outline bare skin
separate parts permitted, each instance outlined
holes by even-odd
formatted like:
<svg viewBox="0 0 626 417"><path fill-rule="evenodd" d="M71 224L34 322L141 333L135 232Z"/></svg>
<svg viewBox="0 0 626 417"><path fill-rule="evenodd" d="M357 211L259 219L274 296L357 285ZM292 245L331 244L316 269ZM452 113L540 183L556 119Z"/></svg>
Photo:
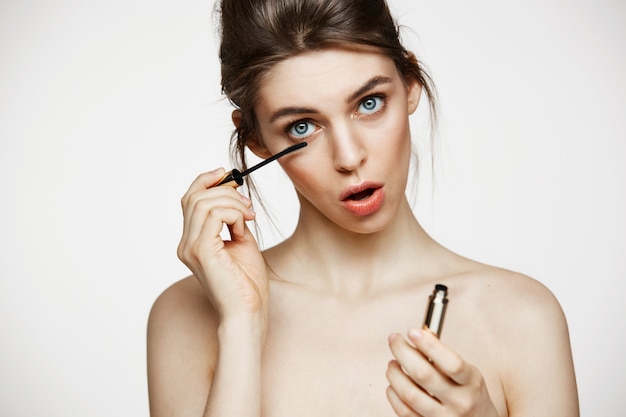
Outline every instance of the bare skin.
<svg viewBox="0 0 626 417"><path fill-rule="evenodd" d="M450 252L427 235L413 215L404 194L410 144L408 117L419 106L420 85L400 77L391 61L374 51L359 49L331 49L290 58L274 67L262 83L261 100L256 110L262 136L249 147L264 158L299 140L307 140L310 146L279 161L294 184L300 200L300 219L294 234L283 243L260 254L245 221L254 219L249 200L230 187L212 187L224 173L222 169L199 176L182 199L185 224L178 254L195 275L174 284L159 297L152 310L148 332L148 360L151 412L153 416L466 416L578 416L577 394L566 323L557 301L545 287L528 277L474 262ZM441 340L420 329L428 297L436 283L448 285L450 302ZM365 183L384 192L381 205L342 204L342 197L352 185ZM232 239L225 242L218 236L223 224L229 224Z"/></svg>

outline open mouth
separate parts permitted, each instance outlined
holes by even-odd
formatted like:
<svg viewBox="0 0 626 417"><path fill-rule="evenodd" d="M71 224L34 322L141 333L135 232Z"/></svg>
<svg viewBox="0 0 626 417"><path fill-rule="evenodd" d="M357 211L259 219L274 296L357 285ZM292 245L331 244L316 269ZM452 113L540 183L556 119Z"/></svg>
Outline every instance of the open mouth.
<svg viewBox="0 0 626 417"><path fill-rule="evenodd" d="M347 200L358 201L366 199L372 195L376 189L372 188L368 188L360 192L349 195L346 199Z"/></svg>
<svg viewBox="0 0 626 417"><path fill-rule="evenodd" d="M356 216L366 216L376 213L381 207L385 198L384 195L383 184L370 183L353 187L347 190L342 201L343 207Z"/></svg>

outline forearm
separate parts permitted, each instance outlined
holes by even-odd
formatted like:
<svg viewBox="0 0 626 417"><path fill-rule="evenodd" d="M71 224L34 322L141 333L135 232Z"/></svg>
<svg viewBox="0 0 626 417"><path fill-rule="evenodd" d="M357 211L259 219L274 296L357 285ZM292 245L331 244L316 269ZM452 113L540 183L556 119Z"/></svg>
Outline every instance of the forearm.
<svg viewBox="0 0 626 417"><path fill-rule="evenodd" d="M242 417L259 417L261 413L261 363L264 338L264 327L260 320L251 319L229 320L221 324L218 331L219 353L207 402L204 417L215 417L228 415Z"/></svg>

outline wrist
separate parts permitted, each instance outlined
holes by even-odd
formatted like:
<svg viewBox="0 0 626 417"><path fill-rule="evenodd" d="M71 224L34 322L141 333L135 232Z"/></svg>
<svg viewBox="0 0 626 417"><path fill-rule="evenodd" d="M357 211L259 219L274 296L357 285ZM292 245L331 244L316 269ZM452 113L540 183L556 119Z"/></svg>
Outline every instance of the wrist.
<svg viewBox="0 0 626 417"><path fill-rule="evenodd" d="M232 317L225 317L221 319L218 328L218 339L220 343L227 343L230 341L237 343L247 343L249 346L258 343L262 345L265 339L266 327L266 318L260 315L247 316L247 315Z"/></svg>

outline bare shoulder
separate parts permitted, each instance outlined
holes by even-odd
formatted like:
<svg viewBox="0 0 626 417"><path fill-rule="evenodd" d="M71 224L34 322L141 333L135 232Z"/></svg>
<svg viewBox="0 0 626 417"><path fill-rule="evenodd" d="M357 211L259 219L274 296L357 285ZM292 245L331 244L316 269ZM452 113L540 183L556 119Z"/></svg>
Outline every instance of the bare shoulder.
<svg viewBox="0 0 626 417"><path fill-rule="evenodd" d="M553 330L566 324L560 304L552 292L540 282L524 274L485 265L481 265L471 272L464 280L463 288L483 309L486 315L485 320L490 323L499 334L525 329L529 331L542 328Z"/></svg>
<svg viewBox="0 0 626 417"><path fill-rule="evenodd" d="M464 277L459 277L459 298L463 296L464 313L469 312L475 321L476 334L483 336L481 341L494 348L490 350L493 356L487 360L493 360L498 369L499 377L505 394L510 416L527 415L578 415L576 385L567 322L558 300L548 288L537 280L522 274L489 266L479 265Z"/></svg>
<svg viewBox="0 0 626 417"><path fill-rule="evenodd" d="M194 277L188 277L177 282L161 293L152 306L149 319L149 331L160 331L189 333L188 337L198 336L206 338L211 331L215 331L217 324L216 314L201 287ZM188 330L196 330L192 333Z"/></svg>
<svg viewBox="0 0 626 417"><path fill-rule="evenodd" d="M181 402L192 402L204 397L198 395L201 390L206 398L217 356L217 344L216 335L218 321L214 310L199 284L194 277L189 277L175 283L164 291L156 300L151 310L148 322L148 378L151 409L154 415L167 414ZM205 404L198 404L199 409Z"/></svg>
<svg viewBox="0 0 626 417"><path fill-rule="evenodd" d="M569 336L566 319L557 298L544 284L526 275L508 270L480 264L476 264L468 272L457 277L451 282L451 297L465 316L473 318L474 323L480 323L480 333L493 343L506 348L501 350L513 358L536 350L537 341L554 345L558 344L563 349L569 349ZM456 296L453 291L459 292Z"/></svg>

